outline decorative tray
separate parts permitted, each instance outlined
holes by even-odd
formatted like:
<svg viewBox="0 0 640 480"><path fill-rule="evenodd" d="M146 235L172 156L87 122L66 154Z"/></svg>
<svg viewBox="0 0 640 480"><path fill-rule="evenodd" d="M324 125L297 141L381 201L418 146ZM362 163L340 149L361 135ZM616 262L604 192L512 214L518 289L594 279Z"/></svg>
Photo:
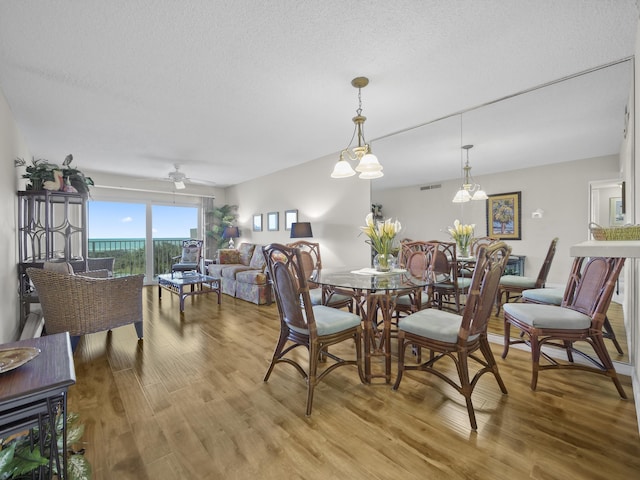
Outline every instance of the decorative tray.
<svg viewBox="0 0 640 480"><path fill-rule="evenodd" d="M39 355L41 353L40 349L32 347L20 347L8 349L0 350L0 374L14 369L20 367Z"/></svg>

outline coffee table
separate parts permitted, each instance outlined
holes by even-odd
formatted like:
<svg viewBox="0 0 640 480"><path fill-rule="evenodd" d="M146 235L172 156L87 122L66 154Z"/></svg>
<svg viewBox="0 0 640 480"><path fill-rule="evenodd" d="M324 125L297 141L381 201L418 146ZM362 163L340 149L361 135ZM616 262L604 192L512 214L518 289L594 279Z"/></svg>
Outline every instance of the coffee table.
<svg viewBox="0 0 640 480"><path fill-rule="evenodd" d="M162 290L165 289L179 296L180 302L180 312L184 312L184 301L186 297L200 294L217 293L218 297L218 304L221 304L221 298L220 279L195 272L175 272L171 274L158 275L159 299L161 299ZM185 290L185 286L190 286L190 290ZM198 285L198 289L194 288Z"/></svg>

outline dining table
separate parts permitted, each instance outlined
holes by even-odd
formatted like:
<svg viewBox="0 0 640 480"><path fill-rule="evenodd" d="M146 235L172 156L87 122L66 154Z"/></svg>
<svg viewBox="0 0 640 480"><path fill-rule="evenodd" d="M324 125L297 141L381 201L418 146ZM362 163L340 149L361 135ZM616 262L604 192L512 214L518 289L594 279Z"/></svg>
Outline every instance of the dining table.
<svg viewBox="0 0 640 480"><path fill-rule="evenodd" d="M415 295L417 305L421 305L421 295L428 282L426 278L413 276L405 269L394 269L388 272L379 272L372 268L353 268L351 269L322 269L315 272L310 280L322 287L323 295L323 303L333 293L353 296L356 304L356 313L360 314L363 320L364 356L365 380L371 384L373 378L384 378L386 384L391 382L391 347L392 323L397 297L401 295L411 294ZM383 373L372 371L372 357L384 357L384 369Z"/></svg>

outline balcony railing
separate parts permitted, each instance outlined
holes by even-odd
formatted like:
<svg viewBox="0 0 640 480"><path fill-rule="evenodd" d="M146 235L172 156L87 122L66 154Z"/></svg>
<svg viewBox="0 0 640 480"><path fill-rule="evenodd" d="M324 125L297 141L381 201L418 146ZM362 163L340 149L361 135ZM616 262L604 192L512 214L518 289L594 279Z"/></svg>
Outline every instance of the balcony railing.
<svg viewBox="0 0 640 480"><path fill-rule="evenodd" d="M114 275L117 276L146 273L146 241L142 239L88 239L88 254L89 258L115 257ZM181 255L183 239L153 239L153 274L155 278L158 274L169 273L173 262L172 258Z"/></svg>

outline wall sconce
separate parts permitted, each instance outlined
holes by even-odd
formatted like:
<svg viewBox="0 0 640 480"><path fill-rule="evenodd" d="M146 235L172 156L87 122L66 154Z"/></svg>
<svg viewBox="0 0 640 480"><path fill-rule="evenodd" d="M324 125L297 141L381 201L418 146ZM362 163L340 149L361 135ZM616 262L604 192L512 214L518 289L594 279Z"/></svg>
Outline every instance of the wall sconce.
<svg viewBox="0 0 640 480"><path fill-rule="evenodd" d="M531 218L535 219L539 219L543 217L545 211L539 208L538 208L531 213Z"/></svg>

